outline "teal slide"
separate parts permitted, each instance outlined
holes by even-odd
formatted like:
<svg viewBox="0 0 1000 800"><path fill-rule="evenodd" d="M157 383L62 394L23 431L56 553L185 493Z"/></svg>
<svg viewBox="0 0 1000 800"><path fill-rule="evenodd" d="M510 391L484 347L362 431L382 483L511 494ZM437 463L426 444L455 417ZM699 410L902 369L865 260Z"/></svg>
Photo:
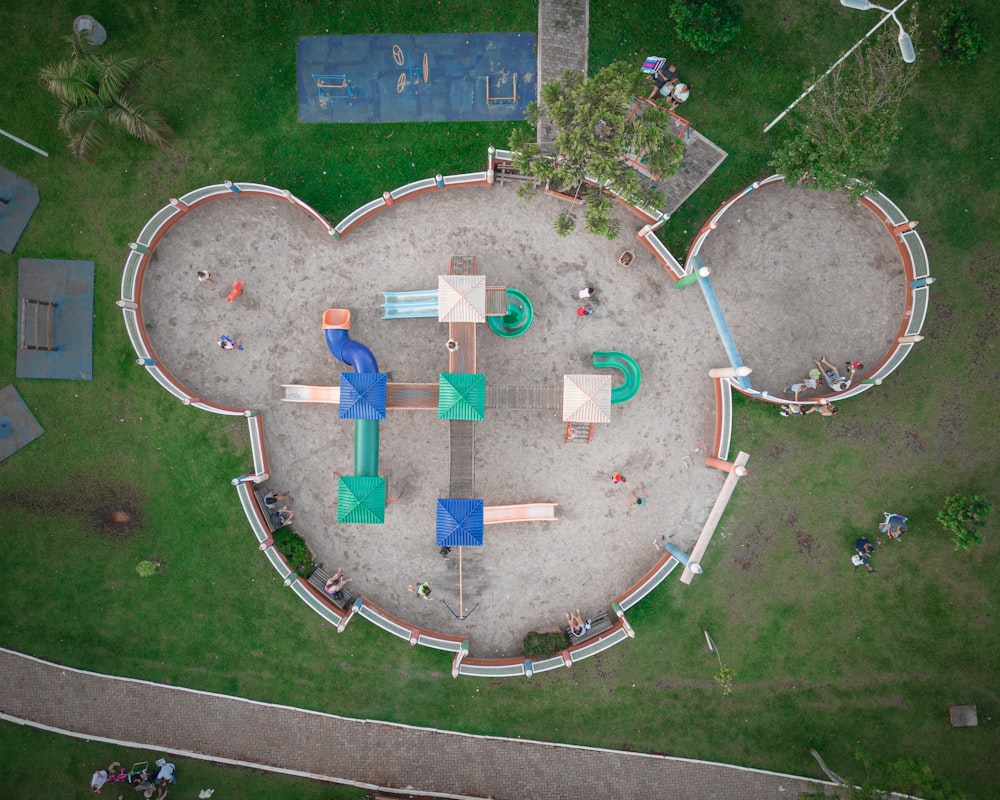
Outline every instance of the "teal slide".
<svg viewBox="0 0 1000 800"><path fill-rule="evenodd" d="M611 404L617 404L623 403L633 398L638 391L641 383L641 371L636 360L627 354L615 351L595 351L593 355L593 367L598 368L613 368L621 372L624 378L624 384L612 388L611 395Z"/></svg>
<svg viewBox="0 0 1000 800"><path fill-rule="evenodd" d="M533 306L526 293L511 287L506 288L507 312L505 316L493 316L487 317L487 323L491 330L498 335L505 338L512 338L523 335L532 324L534 316Z"/></svg>
<svg viewBox="0 0 1000 800"><path fill-rule="evenodd" d="M379 461L379 420L357 419L355 423L354 458L355 465L354 472L355 476L377 477Z"/></svg>

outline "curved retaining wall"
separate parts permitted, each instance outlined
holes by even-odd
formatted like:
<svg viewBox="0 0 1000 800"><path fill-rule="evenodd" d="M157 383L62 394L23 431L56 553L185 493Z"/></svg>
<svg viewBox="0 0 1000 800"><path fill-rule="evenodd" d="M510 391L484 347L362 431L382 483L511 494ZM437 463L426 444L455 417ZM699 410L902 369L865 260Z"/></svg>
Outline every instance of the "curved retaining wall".
<svg viewBox="0 0 1000 800"><path fill-rule="evenodd" d="M254 471L231 479L258 546L286 585L313 611L341 633L355 615L410 643L452 653L452 675L478 677L530 677L536 673L571 666L635 635L624 613L659 586L679 563L667 554L648 573L613 601L611 607L619 620L600 636L562 650L557 656L536 661L520 658L486 659L468 658L469 640L420 628L393 616L363 597L357 598L348 610L342 610L288 566L283 555L275 548L265 512L251 487L270 478L261 410L226 407L194 396L160 364L146 335L142 311L142 282L156 245L177 222L197 207L213 201L265 196L284 199L316 219L336 241L370 217L404 200L442 189L493 184L495 161L511 160L509 151L498 151L491 147L486 172L441 176L410 183L365 204L334 225L288 191L261 184L228 182L199 188L171 201L151 217L131 246L124 265L119 301L127 333L137 356L137 361L162 387L185 404L213 413L247 417ZM679 277L680 265L652 233L667 217L624 203L634 214L649 222L639 236L667 269ZM717 422L714 451L721 460L728 456L732 392L716 380Z"/></svg>

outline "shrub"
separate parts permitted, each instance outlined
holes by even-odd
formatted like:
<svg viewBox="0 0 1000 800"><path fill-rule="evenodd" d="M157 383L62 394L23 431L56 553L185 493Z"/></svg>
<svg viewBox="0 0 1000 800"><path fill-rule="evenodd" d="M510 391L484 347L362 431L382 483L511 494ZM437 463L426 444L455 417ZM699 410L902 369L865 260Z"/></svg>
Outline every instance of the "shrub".
<svg viewBox="0 0 1000 800"><path fill-rule="evenodd" d="M990 45L978 29L978 22L963 9L951 7L942 14L941 24L936 33L942 63L957 64L971 64L990 49Z"/></svg>
<svg viewBox="0 0 1000 800"><path fill-rule="evenodd" d="M312 559L303 537L285 526L274 532L274 545L281 552L290 568L296 571L299 575L308 576L312 569Z"/></svg>
<svg viewBox="0 0 1000 800"><path fill-rule="evenodd" d="M141 560L135 569L140 577L149 577L156 573L157 569L155 564L151 561L147 560Z"/></svg>
<svg viewBox="0 0 1000 800"><path fill-rule="evenodd" d="M674 0L669 9L669 14L675 25L675 33L694 50L709 53L714 53L737 38L741 28L743 8L733 0Z"/></svg>
<svg viewBox="0 0 1000 800"><path fill-rule="evenodd" d="M980 529L991 511L991 506L983 497L978 495L970 497L959 495L954 495L947 498L943 509L938 513L937 518L944 528L955 535L955 550L967 551L972 544L982 544L982 534Z"/></svg>
<svg viewBox="0 0 1000 800"><path fill-rule="evenodd" d="M724 695L728 696L733 691L733 682L736 674L734 670L727 665L722 665L718 673L714 676L714 680L719 684L722 689Z"/></svg>
<svg viewBox="0 0 1000 800"><path fill-rule="evenodd" d="M561 632L537 632L531 631L523 638L523 646L525 655L530 658L542 659L552 657L565 649L568 643L565 635Z"/></svg>
<svg viewBox="0 0 1000 800"><path fill-rule="evenodd" d="M568 211L564 210L556 218L554 226L556 233L561 237L567 237L572 233L576 226L576 217Z"/></svg>

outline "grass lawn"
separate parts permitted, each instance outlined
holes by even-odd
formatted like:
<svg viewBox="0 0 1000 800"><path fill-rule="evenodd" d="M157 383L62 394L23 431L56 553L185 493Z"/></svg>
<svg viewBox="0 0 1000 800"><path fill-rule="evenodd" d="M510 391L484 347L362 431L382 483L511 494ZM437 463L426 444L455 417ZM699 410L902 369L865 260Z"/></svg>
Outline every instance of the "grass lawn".
<svg viewBox="0 0 1000 800"><path fill-rule="evenodd" d="M920 756L971 798L994 798L999 781L997 728L1000 586L997 578L998 514L989 522L985 546L957 554L934 518L948 493L980 493L999 501L995 385L1000 378L997 125L998 20L987 0L966 1L995 48L975 66L940 65L932 41L944 0L920 3L920 75L903 111L900 143L875 177L892 199L917 220L936 276L925 341L883 387L844 404L836 419L787 420L759 404L738 401L733 444L751 454L750 470L705 561L706 575L688 588L672 580L630 613L636 639L575 667L521 681L453 681L445 655L407 646L367 624L353 624L339 637L290 594L253 546L228 479L250 466L245 424L182 407L136 367L115 301L128 242L167 198L227 177L288 188L334 221L386 190L416 178L483 168L486 144L506 145L511 124L303 125L295 121L295 37L327 33L535 31L537 6L517 1L487 9L479 2L176 2L96 0L86 8L109 29L108 50L130 55L166 54L175 67L149 94L178 131L174 149L166 154L116 136L94 167L70 160L57 127L55 102L37 85L38 69L66 53L60 38L80 9L65 0L9 0L4 9L6 45L0 52L0 126L52 153L47 159L0 138L0 164L39 185L42 201L13 257L0 254L0 386L13 382L47 433L0 466L5 552L0 571L0 644L80 667L356 716L468 731L660 752L817 776L811 746L849 780L865 779L853 753L861 750L876 763ZM694 91L683 113L731 156L661 232L678 258L705 217L728 196L769 171L767 159L789 127L761 128L878 19L828 1L746 0L743 32L734 46L716 58L691 53L642 5L617 1L591 4L590 68L660 52L677 61ZM95 260L94 380L85 383L15 379L17 257ZM120 756L113 749L2 725L0 735L7 764L0 785L10 793L41 772L62 787L84 786L94 768ZM877 555L876 576L850 570L850 543L881 518L881 511L902 511L911 519L911 534ZM318 789L280 777L241 780L249 796L314 796ZM712 680L719 662L705 647L706 628L737 677L727 697ZM946 714L950 703L978 704L980 727L952 731ZM115 506L133 510L136 527L116 534L103 520ZM162 575L139 579L134 565L147 557L167 562ZM182 767L206 787L224 782L206 765Z"/></svg>

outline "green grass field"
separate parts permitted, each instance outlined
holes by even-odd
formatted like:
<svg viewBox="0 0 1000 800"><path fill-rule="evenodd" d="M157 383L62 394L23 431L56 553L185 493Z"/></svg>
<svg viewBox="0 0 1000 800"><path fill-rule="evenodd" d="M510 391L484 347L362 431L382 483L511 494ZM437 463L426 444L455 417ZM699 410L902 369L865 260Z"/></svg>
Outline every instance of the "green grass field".
<svg viewBox="0 0 1000 800"><path fill-rule="evenodd" d="M809 747L849 780L865 779L853 753L862 751L877 764L919 756L973 799L996 797L998 646L997 514L981 548L957 554L934 517L948 493L979 493L998 501L996 400L1000 256L998 250L997 18L987 0L967 1L995 48L975 66L940 65L932 41L944 0L920 3L920 75L904 107L900 142L875 179L920 226L936 283L923 343L883 387L844 404L836 419L786 420L759 404L738 402L733 445L751 453L752 476L742 483L705 563L707 575L688 588L672 580L630 613L636 639L575 667L521 681L453 681L444 654L406 647L370 625L354 624L340 637L287 591L253 546L228 480L250 466L245 425L182 407L136 367L115 301L128 242L167 198L224 178L265 182L291 190L334 222L392 186L435 174L483 169L486 144L506 145L510 124L309 125L296 122L295 37L327 33L536 31L537 5L517 1L489 8L473 2L175 2L97 0L86 8L108 28L108 48L129 55L162 54L174 60L173 72L149 92L179 134L168 154L116 137L93 167L69 159L56 123L56 103L37 85L39 67L64 55L63 35L80 9L65 0L10 0L4 7L6 45L0 52L0 126L52 153L47 159L0 138L0 164L39 185L42 201L13 257L0 254L0 386L13 382L47 433L0 466L5 551L0 569L0 644L75 666L343 714L452 729L657 752L818 776ZM646 7L621 1L591 4L590 68L661 52L678 61L694 92L683 113L731 156L661 232L676 256L682 257L693 233L715 206L768 170L768 156L789 130L784 123L765 136L761 128L878 19L829 1L745 0L744 28L736 44L716 58L692 54ZM84 383L15 379L17 257L95 260L94 381ZM34 797L53 787L84 787L92 771L118 755L113 749L3 725L4 790ZM887 509L909 514L912 529L902 545L883 548L874 577L851 571L848 559L856 532L869 530ZM247 797L312 797L318 790L291 779L238 773ZM736 675L733 693L725 697L713 680L719 662L705 647L706 628ZM953 731L947 723L950 703L978 704L980 727ZM131 508L140 524L126 535L110 535L101 517L115 507ZM139 579L134 565L147 557L166 561L164 574ZM222 783L213 766L184 764L201 783Z"/></svg>

